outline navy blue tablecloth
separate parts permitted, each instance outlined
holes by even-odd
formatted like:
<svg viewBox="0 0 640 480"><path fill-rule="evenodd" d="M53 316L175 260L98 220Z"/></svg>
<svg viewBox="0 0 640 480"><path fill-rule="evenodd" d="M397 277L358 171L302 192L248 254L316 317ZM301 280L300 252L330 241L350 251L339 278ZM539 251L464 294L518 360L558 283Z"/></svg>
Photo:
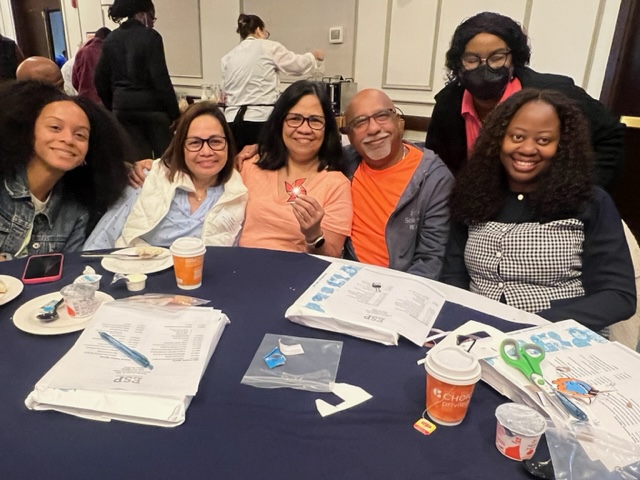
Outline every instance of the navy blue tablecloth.
<svg viewBox="0 0 640 480"><path fill-rule="evenodd" d="M87 263L105 275L102 290L117 298L133 295L121 284L107 286L112 276L101 268L99 260L86 261L75 254L66 255L63 279L53 283L27 286L18 298L0 308L0 479L105 479L128 478L181 479L464 479L529 478L520 465L502 456L495 448L495 408L507 400L482 383L477 385L467 417L459 427L439 427L428 437L413 429L413 423L423 414L425 398L425 372L416 362L425 351L403 339L395 348L293 324L283 317L286 309L328 265L325 261L302 254L235 248L209 248L206 256L203 286L191 294L211 300L211 305L224 311L231 318L187 412L186 423L176 428L153 427L116 422L100 423L55 412L36 412L27 410L23 402L38 380L77 341L78 333L49 337L30 335L15 328L11 318L15 310L28 299L60 289L78 276ZM321 394L289 389L261 389L239 384L265 333L340 340L345 343L336 380L364 387L374 398L359 406L323 419L318 413L313 400L320 397L334 404L340 400L332 394ZM473 318L509 331L520 327L451 303L446 304L435 326L451 328ZM185 293L176 287L172 269L149 275L146 292ZM0 263L0 273L21 277L24 259Z"/></svg>

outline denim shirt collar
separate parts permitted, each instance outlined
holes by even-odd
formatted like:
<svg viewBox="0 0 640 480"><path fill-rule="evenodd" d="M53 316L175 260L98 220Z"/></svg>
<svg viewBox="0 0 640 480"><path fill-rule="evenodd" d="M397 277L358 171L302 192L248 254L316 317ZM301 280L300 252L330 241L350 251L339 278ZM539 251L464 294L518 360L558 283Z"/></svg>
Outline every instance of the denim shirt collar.
<svg viewBox="0 0 640 480"><path fill-rule="evenodd" d="M28 187L26 172L26 167L22 166L18 171L16 175L5 179L4 184L10 196L15 199L19 199L28 198L31 202L31 194ZM40 214L44 215L47 220L50 229L53 229L53 220L57 217L61 207L62 201L62 179L55 184L51 192L49 200L44 209Z"/></svg>

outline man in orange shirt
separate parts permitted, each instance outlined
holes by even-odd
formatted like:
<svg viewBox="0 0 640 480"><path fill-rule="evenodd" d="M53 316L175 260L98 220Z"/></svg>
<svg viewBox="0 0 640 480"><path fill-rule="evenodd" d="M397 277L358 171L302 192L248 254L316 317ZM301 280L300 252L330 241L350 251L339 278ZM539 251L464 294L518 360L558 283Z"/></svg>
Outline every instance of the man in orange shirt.
<svg viewBox="0 0 640 480"><path fill-rule="evenodd" d="M345 246L345 257L434 279L439 277L449 233L449 220L448 197L453 184L453 176L439 157L429 150L422 150L402 140L404 121L397 112L390 98L380 90L367 89L360 92L353 98L346 111L346 126L341 130L348 135L351 145L346 150L347 174L352 181L352 191L354 216L351 236Z"/></svg>

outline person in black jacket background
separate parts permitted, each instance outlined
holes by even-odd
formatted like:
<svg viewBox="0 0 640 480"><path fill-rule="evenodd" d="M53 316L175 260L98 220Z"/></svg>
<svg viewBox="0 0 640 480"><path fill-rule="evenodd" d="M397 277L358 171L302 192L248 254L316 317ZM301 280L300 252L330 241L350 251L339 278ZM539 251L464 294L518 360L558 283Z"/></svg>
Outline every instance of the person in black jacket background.
<svg viewBox="0 0 640 480"><path fill-rule="evenodd" d="M164 153L172 138L170 124L180 116L176 97L167 68L162 37L153 28L155 20L155 8L151 0L115 0L109 11L109 16L114 22L118 23L127 18L104 42L101 56L96 68L94 80L97 92L104 105L112 111L131 135L137 150L137 159L158 158Z"/></svg>
<svg viewBox="0 0 640 480"><path fill-rule="evenodd" d="M527 36L520 25L511 18L493 12L483 12L466 20L457 27L446 55L449 82L435 97L436 102L428 129L425 147L436 152L455 175L470 155L473 144L486 117L494 107L522 88L532 87L540 89L559 91L577 102L588 120L592 146L596 155L597 183L607 190L611 190L624 162L624 126L599 102L591 97L569 77L536 72L528 67L531 52Z"/></svg>
<svg viewBox="0 0 640 480"><path fill-rule="evenodd" d="M24 60L24 56L21 50L14 41L4 36L0 32L0 83L1 83L7 80L14 80L16 77L16 70L19 64Z"/></svg>

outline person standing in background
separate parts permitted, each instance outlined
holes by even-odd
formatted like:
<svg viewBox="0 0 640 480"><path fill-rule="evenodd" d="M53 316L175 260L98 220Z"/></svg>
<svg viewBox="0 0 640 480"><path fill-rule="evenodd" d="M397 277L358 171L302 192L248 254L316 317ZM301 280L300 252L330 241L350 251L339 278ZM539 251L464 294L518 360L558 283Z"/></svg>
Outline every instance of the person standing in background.
<svg viewBox="0 0 640 480"><path fill-rule="evenodd" d="M255 15L239 14L236 32L241 35L242 42L222 58L221 65L227 107L224 115L230 124L239 152L244 146L258 143L259 132L269 116L278 97L279 78L277 73L282 72L288 75L303 75L321 67L324 59L324 51L316 50L300 55L287 50L282 44L268 39L270 35L262 19Z"/></svg>
<svg viewBox="0 0 640 480"><path fill-rule="evenodd" d="M99 104L102 103L96 91L94 80L95 69L101 55L103 42L112 31L106 27L102 27L95 32L95 36L87 41L78 51L74 59L72 74L72 85L77 91L78 95L86 97Z"/></svg>
<svg viewBox="0 0 640 480"><path fill-rule="evenodd" d="M18 65L24 60L24 56L18 45L12 40L0 34L0 83L1 83L7 80L11 80L16 78L16 72Z"/></svg>
<svg viewBox="0 0 640 480"><path fill-rule="evenodd" d="M150 0L115 0L109 11L109 16L116 24L127 18L103 43L102 53L96 66L94 80L97 93L106 108L113 111L118 119L131 135L137 150L137 159L158 158L164 153L172 138L171 125L180 114L174 89L167 69L162 36L152 28L156 20L154 3Z"/></svg>
<svg viewBox="0 0 640 480"><path fill-rule="evenodd" d="M67 95L74 96L78 95L77 91L72 84L72 73L75 62L75 55L65 62L60 69L63 79L64 83L63 88Z"/></svg>

